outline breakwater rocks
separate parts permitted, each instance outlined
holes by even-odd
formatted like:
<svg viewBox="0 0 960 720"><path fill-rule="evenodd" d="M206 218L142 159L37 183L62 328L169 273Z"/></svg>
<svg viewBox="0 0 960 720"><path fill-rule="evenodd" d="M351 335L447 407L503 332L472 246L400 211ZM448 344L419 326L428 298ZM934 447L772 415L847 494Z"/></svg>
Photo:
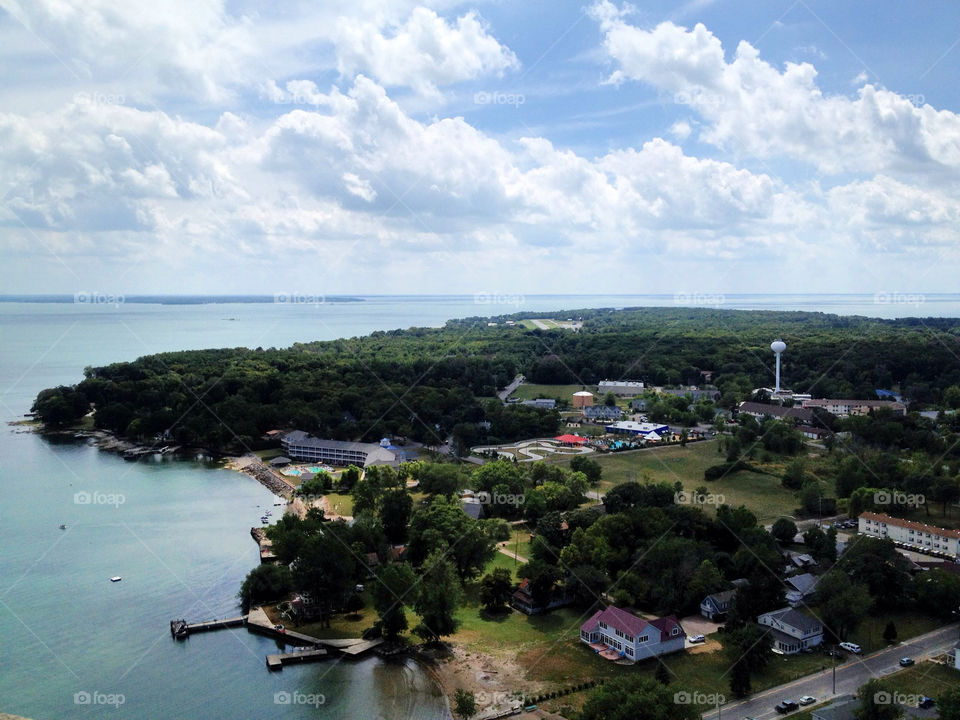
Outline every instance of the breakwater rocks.
<svg viewBox="0 0 960 720"><path fill-rule="evenodd" d="M253 477L275 494L289 500L292 497L293 489L290 484L280 479L258 459L254 458L244 458L247 462L237 468Z"/></svg>

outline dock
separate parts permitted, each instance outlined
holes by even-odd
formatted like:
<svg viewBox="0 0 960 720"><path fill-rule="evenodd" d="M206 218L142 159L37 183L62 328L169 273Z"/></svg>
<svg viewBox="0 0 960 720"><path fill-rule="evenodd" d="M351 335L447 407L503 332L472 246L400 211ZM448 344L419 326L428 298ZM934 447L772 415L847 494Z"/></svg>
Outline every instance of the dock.
<svg viewBox="0 0 960 720"><path fill-rule="evenodd" d="M328 654L326 650L322 648L314 648L316 649L296 651L288 653L268 654L266 657L266 664L268 669L272 671L281 670L284 665L319 661L327 658Z"/></svg>
<svg viewBox="0 0 960 720"><path fill-rule="evenodd" d="M170 630L173 637L179 639L186 638L191 634L227 628L244 626L247 622L247 616L239 616L235 617L222 619L217 619L195 623L189 623L183 619L170 620Z"/></svg>

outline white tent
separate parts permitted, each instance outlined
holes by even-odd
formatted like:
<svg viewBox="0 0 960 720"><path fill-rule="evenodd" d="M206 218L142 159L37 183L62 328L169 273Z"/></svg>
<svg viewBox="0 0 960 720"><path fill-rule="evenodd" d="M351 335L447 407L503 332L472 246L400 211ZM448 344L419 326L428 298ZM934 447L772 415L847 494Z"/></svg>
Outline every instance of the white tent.
<svg viewBox="0 0 960 720"><path fill-rule="evenodd" d="M661 440L661 436L657 433L654 430L644 435L644 439L652 441L657 441Z"/></svg>

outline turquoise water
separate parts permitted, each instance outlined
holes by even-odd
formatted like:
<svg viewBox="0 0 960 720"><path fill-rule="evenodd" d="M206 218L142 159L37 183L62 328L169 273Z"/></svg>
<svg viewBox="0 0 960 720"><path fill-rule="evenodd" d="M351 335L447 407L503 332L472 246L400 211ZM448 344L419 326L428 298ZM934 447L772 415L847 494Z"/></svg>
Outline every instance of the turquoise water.
<svg viewBox="0 0 960 720"><path fill-rule="evenodd" d="M168 621L176 616L196 620L235 615L238 584L259 558L249 532L274 497L251 478L196 461L169 459L132 463L76 442L49 442L5 425L0 430L0 710L43 720L78 717L153 718L445 718L445 705L427 676L412 663L387 663L375 658L358 663L326 662L267 673L263 659L277 644L242 630L213 632L177 644L169 638ZM83 366L110 363L160 351L223 346L273 347L415 325L439 325L449 317L595 306L674 305L672 296L513 297L514 304L475 303L473 298L369 298L366 302L309 305L259 304L156 305L128 303L117 306L0 302L0 417L7 421L23 417L39 389L80 380ZM727 296L722 306L814 310L871 315L960 315L960 296L927 296L922 307L875 303L873 296ZM100 701L123 701L121 705L74 704L78 692ZM317 700L323 695L324 705L278 704L275 699ZM75 503L77 493L88 493L92 503Z"/></svg>

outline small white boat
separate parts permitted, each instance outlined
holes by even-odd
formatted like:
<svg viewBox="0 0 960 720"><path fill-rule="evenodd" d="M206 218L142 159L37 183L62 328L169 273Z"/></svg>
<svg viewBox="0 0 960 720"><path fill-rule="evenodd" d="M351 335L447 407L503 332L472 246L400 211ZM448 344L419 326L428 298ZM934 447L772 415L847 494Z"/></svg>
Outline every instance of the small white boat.
<svg viewBox="0 0 960 720"><path fill-rule="evenodd" d="M121 576L114 576L110 578L111 583L112 582L119 582L123 579L122 578Z"/></svg>

